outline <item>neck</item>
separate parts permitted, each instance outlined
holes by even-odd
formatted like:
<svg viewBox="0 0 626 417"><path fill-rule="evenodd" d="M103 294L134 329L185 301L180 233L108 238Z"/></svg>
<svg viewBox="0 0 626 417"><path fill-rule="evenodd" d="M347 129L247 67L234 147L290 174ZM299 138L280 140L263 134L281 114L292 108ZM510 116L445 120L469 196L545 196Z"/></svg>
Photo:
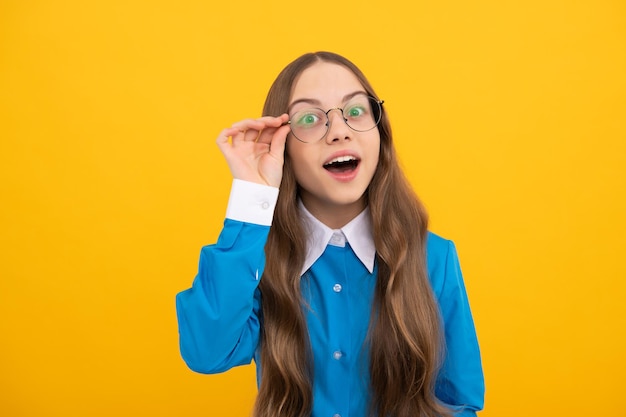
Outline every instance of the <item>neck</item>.
<svg viewBox="0 0 626 417"><path fill-rule="evenodd" d="M325 205L317 204L311 204L312 203L302 196L302 201L304 205L311 214L321 222L332 229L339 229L347 224L361 213L366 208L365 199L363 198L351 204L329 204Z"/></svg>

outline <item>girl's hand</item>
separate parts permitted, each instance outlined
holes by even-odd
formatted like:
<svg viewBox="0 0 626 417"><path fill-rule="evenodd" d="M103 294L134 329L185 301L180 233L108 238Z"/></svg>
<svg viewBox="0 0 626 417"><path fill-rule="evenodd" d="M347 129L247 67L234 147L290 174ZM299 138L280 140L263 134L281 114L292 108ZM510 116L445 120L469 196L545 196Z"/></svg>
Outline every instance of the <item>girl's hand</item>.
<svg viewBox="0 0 626 417"><path fill-rule="evenodd" d="M246 119L233 124L231 128L224 129L217 138L217 144L224 156L234 178L279 188L281 182L286 138L290 130L288 125L282 125L288 121L288 115L284 114L278 117L267 116L256 119Z"/></svg>

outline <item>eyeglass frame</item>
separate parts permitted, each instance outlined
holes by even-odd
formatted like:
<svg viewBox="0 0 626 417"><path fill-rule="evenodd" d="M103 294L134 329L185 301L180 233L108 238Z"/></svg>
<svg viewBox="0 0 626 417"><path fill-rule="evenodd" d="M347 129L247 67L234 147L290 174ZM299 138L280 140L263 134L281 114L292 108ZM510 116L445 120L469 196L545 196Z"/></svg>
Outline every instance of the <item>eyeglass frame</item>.
<svg viewBox="0 0 626 417"><path fill-rule="evenodd" d="M371 128L364 130L358 130L349 125L347 120L345 117L343 112L344 108L342 107L338 107L332 108L326 111L318 107L313 107L302 110L319 110L326 115L326 120L326 130L322 136L317 140L308 142L301 139L294 133L291 127L291 118L286 122L281 125L290 125L290 131L297 140L303 143L309 144L312 143L316 143L320 141L327 135L330 128L330 119L328 115L331 111L335 110L339 110L341 113L341 117L346 125L352 130L356 132L366 132L371 130L378 126L378 125L382 119L383 107L384 100L380 100L376 97L364 94L368 99L374 102L378 105L378 117L374 124ZM375 115L374 109L371 110Z"/></svg>

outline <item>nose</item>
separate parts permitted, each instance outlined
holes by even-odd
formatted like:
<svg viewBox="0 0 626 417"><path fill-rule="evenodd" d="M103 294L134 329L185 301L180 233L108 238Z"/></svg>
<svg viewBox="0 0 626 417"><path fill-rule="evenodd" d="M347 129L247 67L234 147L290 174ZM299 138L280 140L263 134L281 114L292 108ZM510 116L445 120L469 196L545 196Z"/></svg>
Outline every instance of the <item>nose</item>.
<svg viewBox="0 0 626 417"><path fill-rule="evenodd" d="M351 130L347 124L346 124L342 109L340 108L330 109L327 113L328 121L329 125L326 137L326 142L330 144L330 143L338 141L345 139L349 140L351 137Z"/></svg>

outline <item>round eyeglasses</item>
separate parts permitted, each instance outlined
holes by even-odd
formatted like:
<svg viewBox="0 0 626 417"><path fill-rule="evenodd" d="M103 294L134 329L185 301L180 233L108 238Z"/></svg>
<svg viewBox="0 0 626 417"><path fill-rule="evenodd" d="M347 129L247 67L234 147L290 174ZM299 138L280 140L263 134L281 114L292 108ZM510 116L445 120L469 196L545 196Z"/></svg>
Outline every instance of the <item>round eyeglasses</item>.
<svg viewBox="0 0 626 417"><path fill-rule="evenodd" d="M290 125L291 131L295 138L304 143L311 143L319 141L326 136L330 126L329 113L334 110L339 110L346 125L353 130L359 132L363 132L368 131L376 127L380 121L382 114L382 105L384 102L373 97L362 94L357 94L345 103L344 108L332 108L327 111L317 108L310 108L299 110L292 114L287 124Z"/></svg>

